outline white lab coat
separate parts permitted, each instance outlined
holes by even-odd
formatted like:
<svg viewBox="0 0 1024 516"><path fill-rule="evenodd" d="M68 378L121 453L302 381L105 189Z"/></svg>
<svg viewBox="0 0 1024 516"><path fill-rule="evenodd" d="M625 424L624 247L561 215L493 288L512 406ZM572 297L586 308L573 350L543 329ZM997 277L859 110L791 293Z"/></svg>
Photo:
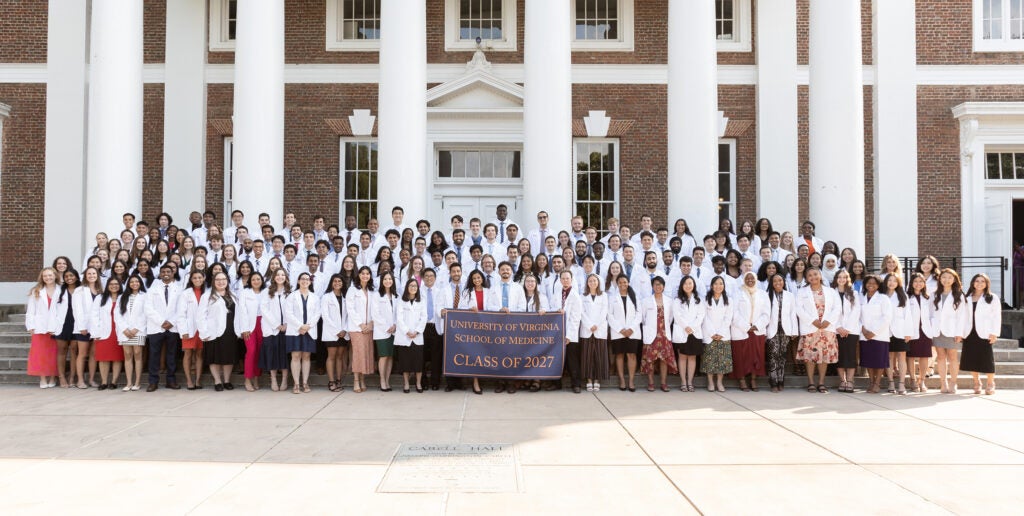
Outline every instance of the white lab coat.
<svg viewBox="0 0 1024 516"><path fill-rule="evenodd" d="M839 317L836 323L837 328L843 328L851 334L860 335L862 327L861 316L861 304L862 298L859 293L854 292L853 301L850 301L848 297L836 292L840 299L839 312Z"/></svg>
<svg viewBox="0 0 1024 516"><path fill-rule="evenodd" d="M925 336L930 338L935 336L935 332L932 326L932 312L934 311L933 298L925 299L909 295L906 309L907 317L907 329L912 339L915 340L921 338L922 329Z"/></svg>
<svg viewBox="0 0 1024 516"><path fill-rule="evenodd" d="M370 296L371 311L371 319L373 323L373 339L377 340L385 339L394 334L387 331L395 324L395 315L396 309L399 299L397 296L382 296L375 293Z"/></svg>
<svg viewBox="0 0 1024 516"><path fill-rule="evenodd" d="M657 335L657 304L655 298L652 296L643 300L640 304L641 311L643 315L643 345L652 344ZM666 335L671 341L672 335L673 311L671 299L664 295L662 297L664 320Z"/></svg>
<svg viewBox="0 0 1024 516"><path fill-rule="evenodd" d="M89 287L81 286L75 290L72 300L75 317L75 323L74 332L79 333L83 330L91 332L92 318L96 302L101 296L94 297Z"/></svg>
<svg viewBox="0 0 1024 516"><path fill-rule="evenodd" d="M1001 314L1002 310L1000 301L998 296L993 293L991 302L986 302L984 297L979 298L976 309L973 306L975 303L970 295L967 296L968 302L972 305L973 315L973 321L974 327L979 337L986 340L992 335L999 336L1001 332Z"/></svg>
<svg viewBox="0 0 1024 516"><path fill-rule="evenodd" d="M144 340L147 328L146 313L147 295L140 291L136 296L135 301L128 305L124 314L121 313L120 305L114 309L114 321L118 342L125 342L131 340L123 333L127 330L139 330L139 338Z"/></svg>
<svg viewBox="0 0 1024 516"><path fill-rule="evenodd" d="M535 306L534 297L526 298L524 292L524 303L522 312L529 312L536 313L540 311L546 312L549 311L549 306L547 298L539 289L535 296L538 298L539 309Z"/></svg>
<svg viewBox="0 0 1024 516"><path fill-rule="evenodd" d="M796 309L799 322L800 335L810 335L819 330L812 323L818 319L818 312L814 300L814 294L810 287L800 288L796 294L797 302ZM824 312L821 320L830 324L824 330L834 333L840 318L840 312L839 301L837 293L829 287L822 285L825 303Z"/></svg>
<svg viewBox="0 0 1024 516"><path fill-rule="evenodd" d="M371 298L378 297L377 291L370 290L364 291L353 286L349 290L345 299L345 307L347 318L347 331L351 333L361 333L360 325L373 322L372 311Z"/></svg>
<svg viewBox="0 0 1024 516"><path fill-rule="evenodd" d="M282 325L287 325L285 315L287 295L283 291L279 291L272 297L268 290L261 300L260 312L262 317L261 322L261 326L264 337L276 336L280 334L278 328Z"/></svg>
<svg viewBox="0 0 1024 516"><path fill-rule="evenodd" d="M340 302L337 296L332 292L327 292L321 298L320 310L323 323L321 339L324 342L337 342L339 333L347 331L347 314L344 308L344 297Z"/></svg>
<svg viewBox="0 0 1024 516"><path fill-rule="evenodd" d="M305 317L303 317L303 296L300 291L296 290L289 295L285 301L285 319L287 326L285 336L298 336L301 325L310 325L307 334L313 339L317 339L317 323L320 319L320 300L312 291L308 292L305 297L306 309Z"/></svg>
<svg viewBox="0 0 1024 516"><path fill-rule="evenodd" d="M69 292L62 293L62 287L58 287L55 291L51 305L48 310L48 315L45 323L48 330L56 336L61 333L66 316L68 308L72 306L74 321L73 330L76 334L80 328L79 320L84 319L88 322L88 317L81 317L82 312L75 310L74 304L73 293ZM88 288L80 285L75 289L75 294L80 290L88 290Z"/></svg>
<svg viewBox="0 0 1024 516"><path fill-rule="evenodd" d="M933 296L939 296L939 306L932 313L932 327L937 336L944 336L952 338L960 337L964 338L971 332L971 307L965 295L958 307L954 307L953 295L949 295L945 301L941 301L941 294L937 292Z"/></svg>
<svg viewBox="0 0 1024 516"><path fill-rule="evenodd" d="M501 307L500 293L496 293L491 289L483 288L484 311L498 311ZM477 307L476 295L472 288L468 290L463 290L460 294L460 304L458 308L464 310L472 310Z"/></svg>
<svg viewBox="0 0 1024 516"><path fill-rule="evenodd" d="M634 268L633 272L630 278L630 285L633 289L637 297L638 303L653 296L651 272L643 268ZM652 275L665 279L665 275L661 267L657 267Z"/></svg>
<svg viewBox="0 0 1024 516"><path fill-rule="evenodd" d="M723 341L731 338L731 328L733 317L733 300L727 306L722 298L717 300L713 299L707 303L705 316L702 329L703 333L703 339L706 344L712 342L712 336L717 334L723 337Z"/></svg>
<svg viewBox="0 0 1024 516"><path fill-rule="evenodd" d="M147 331L155 335L166 331L161 327L165 321L172 323L172 327L166 330L176 334L178 330L174 325L177 319L178 298L181 294L181 288L179 284L173 281L165 285L160 279L153 284L148 293L145 308L147 323ZM164 295L166 285L168 294L166 302Z"/></svg>
<svg viewBox="0 0 1024 516"><path fill-rule="evenodd" d="M422 299L418 302L414 301L403 301L399 300L395 312L395 318L396 330L394 344L396 346L424 345L423 332L425 328L429 317L427 313L426 303ZM413 338L408 338L407 332L415 332L418 334Z"/></svg>
<svg viewBox="0 0 1024 516"><path fill-rule="evenodd" d="M238 294L235 312L234 327L240 336L244 332L254 332L256 328L257 318L262 315L261 308L267 295L267 291L264 287L259 293L254 292L251 288L245 288Z"/></svg>
<svg viewBox="0 0 1024 516"><path fill-rule="evenodd" d="M748 338L749 328L754 325L754 335L764 335L770 320L770 312L771 304L765 291L756 290L752 301L746 292L741 290L735 298L730 297L730 304L734 306L734 318L731 333L732 340L743 340Z"/></svg>
<svg viewBox="0 0 1024 516"><path fill-rule="evenodd" d="M589 338L606 339L608 335L608 297L603 295L584 295L581 299L582 306L580 336L582 338ZM593 326L597 326L597 330L591 331Z"/></svg>
<svg viewBox="0 0 1024 516"><path fill-rule="evenodd" d="M775 338L779 330L779 322L782 321L782 330L784 335L794 337L799 335L799 328L796 313L796 307L797 301L795 295L787 291L782 294L781 301L777 294L771 297L769 312L770 317L767 328L766 335L768 339ZM781 317L780 314L780 304L781 306Z"/></svg>
<svg viewBox="0 0 1024 516"><path fill-rule="evenodd" d="M899 339L903 339L911 334L907 320L908 316L906 303L903 308L899 306L899 300L896 294L894 293L889 295L890 303L892 307L893 313L890 325L890 332L891 336Z"/></svg>
<svg viewBox="0 0 1024 516"><path fill-rule="evenodd" d="M526 305L525 295L521 285L513 282L508 282L508 307L510 312L521 312L525 311L525 303ZM502 300L502 283L500 281L492 285L492 290L498 302L498 309L501 310Z"/></svg>
<svg viewBox="0 0 1024 516"><path fill-rule="evenodd" d="M225 299L219 295L217 299L211 301L213 291L212 289L205 292L199 301L197 319L197 326L200 338L204 341L212 340L220 337L225 332L227 325L228 308ZM237 298L235 301L237 307Z"/></svg>
<svg viewBox="0 0 1024 516"><path fill-rule="evenodd" d="M582 318L582 300L576 289L572 287L563 304L561 287L558 287L555 297L550 298L549 307L554 311L562 311L565 315L565 337L571 342L579 342L580 329Z"/></svg>
<svg viewBox="0 0 1024 516"><path fill-rule="evenodd" d="M892 303L887 295L876 292L870 299L863 295L861 301L861 318L863 328L874 334L873 340L887 342L889 341L891 334L891 323L893 316L893 312ZM862 332L860 340L864 341L869 340Z"/></svg>
<svg viewBox="0 0 1024 516"><path fill-rule="evenodd" d="M673 342L684 343L690 337L685 328L690 328L693 335L699 339L703 340L703 333L702 328L706 313L706 302L691 298L688 303L684 303L677 298L672 300L673 323L671 329L671 337Z"/></svg>
<svg viewBox="0 0 1024 516"><path fill-rule="evenodd" d="M182 338L192 338L198 333L198 325L197 320L199 312L199 300L196 299L194 289L190 288L182 289L177 302L175 325L177 330Z"/></svg>
<svg viewBox="0 0 1024 516"><path fill-rule="evenodd" d="M59 286L54 289L54 299L50 303L45 287L40 290L38 297L29 295L26 307L25 325L30 334L46 334L50 332L50 327L51 313L55 310L56 298L59 294Z"/></svg>
<svg viewBox="0 0 1024 516"><path fill-rule="evenodd" d="M637 303L627 297L624 307L620 294L617 289L612 293L607 295L608 313L609 339L616 340L626 338L620 333L624 330L633 330L630 339L639 339L643 317L641 312Z"/></svg>

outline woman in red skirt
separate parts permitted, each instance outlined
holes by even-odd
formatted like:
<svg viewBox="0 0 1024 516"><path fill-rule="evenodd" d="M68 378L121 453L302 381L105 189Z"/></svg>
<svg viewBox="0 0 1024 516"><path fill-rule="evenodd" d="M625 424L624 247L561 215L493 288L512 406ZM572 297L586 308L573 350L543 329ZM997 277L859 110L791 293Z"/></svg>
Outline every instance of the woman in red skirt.
<svg viewBox="0 0 1024 516"><path fill-rule="evenodd" d="M36 284L29 290L25 321L26 329L32 335L27 367L27 375L40 377L40 388L50 388L56 386L55 378L57 374L57 345L50 327L51 309L57 290L57 271L51 267L46 267L40 272Z"/></svg>
<svg viewBox="0 0 1024 516"><path fill-rule="evenodd" d="M757 276L752 272L744 273L737 297L734 301L734 316L731 328L733 370L730 376L739 380L740 389L745 392L749 390L757 391L756 376L766 376L765 356L765 333L770 317L770 303L766 292L757 288ZM748 389L746 378L750 375L750 385Z"/></svg>
<svg viewBox="0 0 1024 516"><path fill-rule="evenodd" d="M202 371L203 355L203 343L198 334L197 319L199 300L205 292L205 274L201 271L194 271L189 274L188 287L182 293L179 299L177 328L179 329L184 353L183 364L187 390L195 390L201 388L200 380ZM196 377L193 382L193 372Z"/></svg>
<svg viewBox="0 0 1024 516"><path fill-rule="evenodd" d="M263 289L264 283L262 275L257 271L253 271L249 276L244 288L240 291L238 307L235 314L236 320L235 326L240 332L246 348L244 359L244 367L245 387L247 391L251 392L259 389L259 378L262 373L258 365L263 337L261 324L262 320L260 309L262 301L266 296Z"/></svg>
<svg viewBox="0 0 1024 516"><path fill-rule="evenodd" d="M121 292L121 281L115 277L111 277L107 282L104 292L100 297L94 309L90 334L95 337L94 346L94 354L99 366L101 382L98 390L116 389L124 358L123 348L118 344L114 322L114 311L118 304L118 299ZM113 365L113 377L108 376Z"/></svg>

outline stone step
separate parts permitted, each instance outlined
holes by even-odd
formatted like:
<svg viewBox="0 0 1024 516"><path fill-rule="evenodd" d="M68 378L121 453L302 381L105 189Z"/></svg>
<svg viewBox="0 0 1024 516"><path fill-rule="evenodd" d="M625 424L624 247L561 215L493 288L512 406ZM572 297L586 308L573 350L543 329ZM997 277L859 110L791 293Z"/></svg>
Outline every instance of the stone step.
<svg viewBox="0 0 1024 516"><path fill-rule="evenodd" d="M24 324L25 320L25 313L8 313L6 322L17 323Z"/></svg>
<svg viewBox="0 0 1024 516"><path fill-rule="evenodd" d="M994 349L1005 349L1009 350L1014 349L1021 349L1018 341L1014 339L1005 339L1001 338L997 339L996 343L993 345Z"/></svg>
<svg viewBox="0 0 1024 516"><path fill-rule="evenodd" d="M0 334L0 344L22 344L28 346L31 342L31 335L23 331L20 333L10 333Z"/></svg>
<svg viewBox="0 0 1024 516"><path fill-rule="evenodd" d="M1017 390L1024 389L1024 374L996 374L995 379L997 390ZM23 367L21 371L0 370L0 384L38 384L38 378L26 375ZM969 394L974 380L967 373L959 375L957 383L960 394ZM787 375L786 382L787 389L805 389L807 384L805 377ZM309 379L310 385L316 387L327 387L327 375L311 375ZM377 375L367 375L366 384L374 391L380 383ZM868 377L858 377L855 382L855 389L864 390L869 386ZM937 393L939 388L939 381L937 377L927 379L927 385L932 392ZM706 377L701 376L694 378L694 385L699 390L704 390L707 384ZM234 374L231 381L237 388L242 389L245 378L240 374ZM671 376L668 380L668 385L677 392L681 381L678 376ZM400 392L402 384L401 375L394 375L391 380L391 386ZM613 377L609 380L601 384L606 390L617 389L617 379ZM207 389L211 389L213 384L212 377L208 374L204 374L201 382ZM647 384L644 376L638 375L635 382L639 390L644 390ZM834 391L839 382L838 377L827 377L826 384ZM489 380L481 380L481 384L485 392L491 392L495 384ZM269 387L269 376L265 373L258 381L265 390ZM738 381L726 379L724 383L729 389L737 389ZM765 391L769 390L766 378L759 378L758 383L760 388ZM347 391L352 386L352 375L345 375L345 384ZM178 383L184 387L185 383L183 375L179 372L177 376ZM125 377L122 371L119 382L120 387L125 385ZM887 381L882 380L883 393L888 386ZM148 378L144 372L142 381L145 387ZM562 384L567 387L570 381L564 377ZM468 379L463 382L468 388L471 384ZM424 379L423 384L429 383Z"/></svg>
<svg viewBox="0 0 1024 516"><path fill-rule="evenodd" d="M28 358L26 353L25 355L20 357L0 356L0 371L14 371L24 374L27 369L27 364Z"/></svg>
<svg viewBox="0 0 1024 516"><path fill-rule="evenodd" d="M10 333L25 332L26 330L25 326L23 321L19 322L3 321L5 322L0 322L0 334L6 333Z"/></svg>
<svg viewBox="0 0 1024 516"><path fill-rule="evenodd" d="M996 362L995 372L998 374L1024 375L1024 362Z"/></svg>
<svg viewBox="0 0 1024 516"><path fill-rule="evenodd" d="M0 359L12 357L27 357L30 346L28 343L0 343Z"/></svg>
<svg viewBox="0 0 1024 516"><path fill-rule="evenodd" d="M1024 362L1024 349L1010 350L994 349L994 359L998 362Z"/></svg>

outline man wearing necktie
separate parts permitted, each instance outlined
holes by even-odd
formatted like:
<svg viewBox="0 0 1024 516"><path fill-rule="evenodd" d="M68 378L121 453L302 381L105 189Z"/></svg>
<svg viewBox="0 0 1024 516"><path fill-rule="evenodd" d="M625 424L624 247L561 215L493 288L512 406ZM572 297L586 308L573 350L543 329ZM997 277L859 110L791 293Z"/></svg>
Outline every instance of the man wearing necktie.
<svg viewBox="0 0 1024 516"><path fill-rule="evenodd" d="M174 271L172 265L164 264L160 269L160 284L154 284L151 289L162 293L147 303L145 309L149 347L149 358L148 362L149 384L146 392L152 392L158 389L161 358L162 352L166 360L166 387L175 390L180 389L175 379L177 355L180 344L180 337L173 322L176 317L177 300L181 288L173 277Z"/></svg>

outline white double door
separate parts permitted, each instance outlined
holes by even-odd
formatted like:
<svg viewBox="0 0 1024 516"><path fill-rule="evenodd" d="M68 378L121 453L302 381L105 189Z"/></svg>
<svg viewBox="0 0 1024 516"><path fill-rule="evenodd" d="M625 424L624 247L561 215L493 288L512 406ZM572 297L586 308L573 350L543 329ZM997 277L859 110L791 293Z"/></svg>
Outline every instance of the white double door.
<svg viewBox="0 0 1024 516"><path fill-rule="evenodd" d="M440 206L443 219L435 222L446 225L454 215L461 215L465 222L464 226L468 234L470 220L475 217L480 219L483 225L496 219L496 211L498 206L504 204L508 210L507 218L520 224L519 211L521 200L518 196L509 192L502 195L487 195L483 196L465 195L445 195L440 198ZM521 227L520 234L525 234Z"/></svg>

